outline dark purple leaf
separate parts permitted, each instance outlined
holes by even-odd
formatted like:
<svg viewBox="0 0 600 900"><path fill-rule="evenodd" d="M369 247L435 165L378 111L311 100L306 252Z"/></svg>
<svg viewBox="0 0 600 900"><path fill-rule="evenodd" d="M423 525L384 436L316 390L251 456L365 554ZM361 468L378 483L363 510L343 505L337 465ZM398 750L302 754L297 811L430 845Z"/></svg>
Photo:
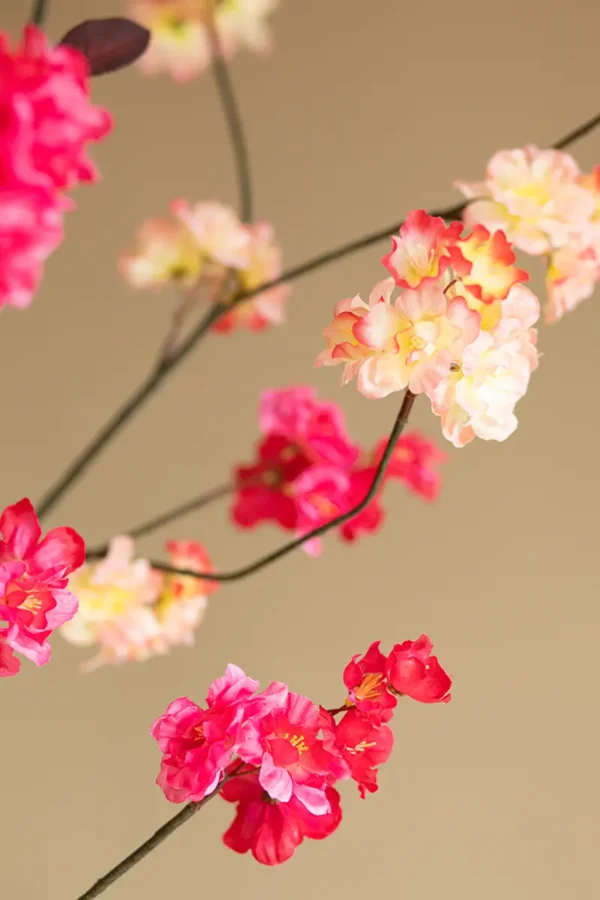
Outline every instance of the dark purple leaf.
<svg viewBox="0 0 600 900"><path fill-rule="evenodd" d="M150 32L141 25L126 18L116 17L103 19L88 20L74 27L63 37L59 44L73 47L80 51L88 60L92 76L111 72L129 65L139 58L147 48L150 38Z"/></svg>

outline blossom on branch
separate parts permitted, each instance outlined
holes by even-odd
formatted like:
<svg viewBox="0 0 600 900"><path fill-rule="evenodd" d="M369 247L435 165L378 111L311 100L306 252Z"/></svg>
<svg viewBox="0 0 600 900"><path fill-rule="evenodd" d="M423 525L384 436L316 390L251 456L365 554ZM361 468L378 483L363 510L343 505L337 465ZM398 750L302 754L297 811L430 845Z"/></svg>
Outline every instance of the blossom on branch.
<svg viewBox="0 0 600 900"><path fill-rule="evenodd" d="M85 555L85 543L77 532L67 527L54 528L43 537L36 512L28 498L4 509L0 517L0 649L2 664L5 674L16 674L18 666L12 657L11 648L26 656L39 666L46 664L50 658L51 648L47 639L51 633L73 617L77 610L77 599L67 588L69 576L84 563Z"/></svg>
<svg viewBox="0 0 600 900"><path fill-rule="evenodd" d="M189 291L206 287L206 300L224 304L224 311L213 325L214 332L227 333L238 327L260 332L269 326L282 324L284 320L284 306L290 287L282 283L238 304L236 297L241 292L253 291L281 275L280 249L271 224L261 221L248 225L242 224L233 209L218 203L198 203L194 205L180 198L170 205L171 220L153 219L144 223L138 233L137 250L122 253L119 259L119 271L132 287L139 289L156 288L171 284Z"/></svg>
<svg viewBox="0 0 600 900"><path fill-rule="evenodd" d="M238 465L234 471L236 493L231 512L232 519L240 528L251 528L268 521L276 523L285 530L301 535L330 520L361 502L369 491L387 441L378 442L373 452L367 452L348 436L342 411L334 404L318 400L314 389L302 386L262 391L260 400L259 422L263 436L258 444L255 462L248 465ZM444 458L433 443L415 431L400 438L394 451L381 488L366 508L339 528L339 534L345 541L354 541L360 534L377 531L385 517L380 501L383 484L390 480L401 480L413 491L428 500L434 500L439 493L440 475L437 466ZM320 543L315 539L302 546L313 555L320 551Z"/></svg>
<svg viewBox="0 0 600 900"><path fill-rule="evenodd" d="M456 182L457 186L470 201L463 215L466 226L484 226L489 229L502 229L514 246L533 256L544 255L548 263L546 321L554 322L591 295L600 278L600 167L596 166L590 174L582 174L572 155L556 150L540 150L531 144L521 148L499 151L489 160L485 180L480 183Z"/></svg>
<svg viewBox="0 0 600 900"><path fill-rule="evenodd" d="M394 251L382 260L395 275L375 285L366 304L358 295L335 305L333 323L325 329L326 349L318 356L316 365L344 365L342 385L357 377L358 390L368 398L378 399L404 389L428 395L434 412L442 417L443 434L459 448L475 438L503 440L516 428L514 406L527 390L530 375L537 366L536 333L533 327L539 316L539 301L523 285L529 274L514 265L515 256L504 233L478 225L463 237L460 228L445 228L444 223L420 210L410 214L399 239L394 239ZM407 273L417 286L393 295L397 285L408 284ZM405 255L394 265L393 256L401 246ZM412 262L407 263L409 247Z"/></svg>
<svg viewBox="0 0 600 900"><path fill-rule="evenodd" d="M129 15L151 31L151 43L139 63L142 72L149 75L166 72L177 82L189 81L207 69L213 59L213 47L206 25L206 17L214 11L214 24L218 35L221 51L226 58L230 58L243 45L260 54L269 52L272 45L271 34L266 22L267 17L278 7L279 0L179 0L131 0L128 5Z"/></svg>
<svg viewBox="0 0 600 900"><path fill-rule="evenodd" d="M355 655L343 673L350 694L342 708L328 710L291 690L284 684L274 681L264 691L237 666L228 665L224 676L211 684L204 708L185 696L172 702L151 728L162 754L157 784L170 802L198 802L218 792L225 801L237 804L234 820L223 836L224 844L240 854L250 851L257 861L266 865L278 865L291 857L304 838L323 839L334 832L342 818L338 781L353 779L362 798L378 790L378 767L389 759L395 738L388 725L400 696L408 696L425 703L448 702L451 681L431 652L432 644L424 634L416 640L396 644L387 657L380 650L380 641L374 642L364 654Z"/></svg>
<svg viewBox="0 0 600 900"><path fill-rule="evenodd" d="M41 278L44 261L62 240L64 212L73 207L63 192L79 183L97 181L97 170L87 155L87 144L102 139L111 129L111 119L105 110L89 103L88 63L80 52L70 47L52 47L41 30L28 24L19 43L12 49L6 34L0 33L0 306L7 304L22 308L29 304Z"/></svg>
<svg viewBox="0 0 600 900"><path fill-rule="evenodd" d="M85 565L71 579L70 586L79 598L79 610L72 621L62 627L61 631L66 640L78 646L98 646L98 654L81 666L85 672L102 665L145 660L154 655L167 653L174 646L192 646L196 630L204 618L209 594L216 590L216 583L190 576L182 576L155 571L145 559L133 560L134 542L127 536L116 536L111 542L107 556L98 563ZM212 564L202 545L189 541L168 541L167 546L171 564L183 570L205 572L212 570Z"/></svg>

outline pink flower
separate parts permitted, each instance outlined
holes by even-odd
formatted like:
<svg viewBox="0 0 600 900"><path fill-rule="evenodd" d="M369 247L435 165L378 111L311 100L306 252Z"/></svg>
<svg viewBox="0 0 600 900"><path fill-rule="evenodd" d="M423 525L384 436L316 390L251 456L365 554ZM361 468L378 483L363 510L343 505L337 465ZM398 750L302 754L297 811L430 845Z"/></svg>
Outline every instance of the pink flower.
<svg viewBox="0 0 600 900"><path fill-rule="evenodd" d="M450 698L451 679L440 665L437 657L431 655L433 645L427 635L422 635L415 641L408 640L394 646L388 657L386 669L386 674L390 684L397 693L408 696L420 702L427 703L448 702Z"/></svg>
<svg viewBox="0 0 600 900"><path fill-rule="evenodd" d="M199 280L203 266L203 259L196 241L185 223L177 219L173 221L153 219L142 224L138 234L138 246L135 252L128 251L121 254L119 261L119 270L131 286L138 289L158 287L170 282L189 288L193 287Z"/></svg>
<svg viewBox="0 0 600 900"><path fill-rule="evenodd" d="M171 210L178 219L187 226L200 252L209 265L219 267L219 273L227 268L244 269L250 264L250 233L240 221L233 209L216 202L204 202L191 205L187 200L181 199L171 203Z"/></svg>
<svg viewBox="0 0 600 900"><path fill-rule="evenodd" d="M0 180L52 188L68 188L80 182L97 180L97 171L86 155L86 144L103 138L111 130L111 119L106 111L89 103L88 64L82 54L67 46L51 47L42 31L30 24L24 31L22 42L11 51L7 37L0 34L0 172L3 176Z"/></svg>
<svg viewBox="0 0 600 900"><path fill-rule="evenodd" d="M336 747L349 767L352 779L357 782L360 795L364 798L367 792L373 793L378 790L377 777L377 766L387 761L392 751L394 740L393 732L388 726L375 724L370 716L363 715L358 709L350 709L336 725L332 715L325 714L329 720L334 742Z"/></svg>
<svg viewBox="0 0 600 900"><path fill-rule="evenodd" d="M462 447L477 436L485 440L503 441L514 432L518 424L514 411L515 404L526 394L531 374L537 366L538 356L536 347L537 333L533 326L539 317L539 301L524 285L515 284L501 306L501 318L490 332L482 331L474 342L466 348L461 363L429 393L434 413L441 416L443 434L457 447Z"/></svg>
<svg viewBox="0 0 600 900"><path fill-rule="evenodd" d="M285 389L263 390L260 396L259 419L260 430L265 434L279 435L302 450L312 460L345 468L352 466L359 456L359 449L350 439L347 433L343 413L335 404L317 400L315 388L298 386Z"/></svg>
<svg viewBox="0 0 600 900"><path fill-rule="evenodd" d="M42 278L44 262L60 243L63 237L63 212L66 206L54 192L40 187L15 184L0 184L0 307L6 304L19 308L28 307Z"/></svg>
<svg viewBox="0 0 600 900"><path fill-rule="evenodd" d="M151 30L152 39L147 51L140 59L140 67L143 72L150 75L165 72L171 75L176 82L187 82L207 69L212 59L212 46L204 23L208 8L206 0L131 0L128 11L132 17ZM240 45L245 45L258 53L269 52L271 45L271 35L264 19L278 6L278 0L236 0L236 3L215 3L214 16L222 51L227 58L231 57Z"/></svg>
<svg viewBox="0 0 600 900"><path fill-rule="evenodd" d="M524 270L516 268L513 264L516 258L503 231L495 231L492 235L483 225L477 225L469 235L458 242L461 253L470 265L468 271L461 274L461 281L477 299L489 304L497 299L504 300L515 283L529 281L529 274Z"/></svg>
<svg viewBox="0 0 600 900"><path fill-rule="evenodd" d="M377 725L390 721L397 702L396 698L388 691L387 682L387 659L380 651L380 641L373 642L364 655L355 654L344 670L343 677L344 683L348 691L348 706L354 706L364 715Z"/></svg>
<svg viewBox="0 0 600 900"><path fill-rule="evenodd" d="M293 487L298 518L297 530L300 536L331 520L351 507L349 503L350 477L348 473L335 467L314 465L307 469L294 481ZM322 543L318 537L303 543L303 548L312 555L319 555Z"/></svg>
<svg viewBox="0 0 600 900"><path fill-rule="evenodd" d="M458 270L462 269L464 261L456 243L462 231L462 224L454 221L450 226L446 226L442 218L429 216L423 209L410 212L400 230L400 237L392 236L393 250L382 258L383 265L389 270L398 286L412 289L427 281L436 281L451 264Z"/></svg>
<svg viewBox="0 0 600 900"><path fill-rule="evenodd" d="M465 196L474 200L467 208L463 219L468 226L482 224L491 231L501 229L515 246L533 255L543 254L568 242L570 233L581 230L592 213L593 203L589 194L578 182L579 172L577 164L569 154L555 150L540 150L531 144L523 148L499 151L489 160L485 181L480 183L455 183Z"/></svg>
<svg viewBox="0 0 600 900"><path fill-rule="evenodd" d="M4 631L0 630L0 677L10 677L19 673L21 664L19 659L14 654L12 647L6 642L6 635Z"/></svg>
<svg viewBox="0 0 600 900"><path fill-rule="evenodd" d="M280 247L276 241L272 224L261 221L251 225L246 226L248 259L245 265L239 272L239 288L243 291L251 291L279 277L282 271ZM213 330L223 333L229 332L236 327L245 327L253 331L261 331L271 325L281 325L284 320L284 306L290 291L289 285L282 284L257 294L253 297L235 306L215 323Z"/></svg>
<svg viewBox="0 0 600 900"><path fill-rule="evenodd" d="M428 281L415 290L403 291L392 305L393 280L389 279L375 286L370 296L368 306L356 297L349 309L345 303L336 307L334 326L324 332L329 346L317 361L317 365L346 362L343 384L358 375L358 389L367 398L380 398L407 387L414 393L429 391L449 372L454 359L461 356L463 350L477 335L480 325L480 313L470 309L462 297L448 298L437 284Z"/></svg>
<svg viewBox="0 0 600 900"><path fill-rule="evenodd" d="M326 789L331 781L348 777L348 767L338 754L326 749L323 740L319 735L321 728L321 715L318 707L308 699L292 692L288 692L284 701L262 718L250 717L242 726L238 751L239 757L249 764L260 766L258 778L261 786L272 799L286 804L293 797L311 813L318 816L330 813L331 808Z"/></svg>
<svg viewBox="0 0 600 900"><path fill-rule="evenodd" d="M248 678L239 667L229 664L223 677L212 682L206 700L207 708L203 709L185 697L173 701L162 716L152 725L152 734L163 754L160 772L156 781L170 802L198 801L213 791L222 778L237 749L239 729L251 711L256 717L260 708L260 701L255 701L251 709L248 704L258 687L258 682ZM268 709L272 703L265 691L264 708Z"/></svg>
<svg viewBox="0 0 600 900"><path fill-rule="evenodd" d="M438 469L438 465L446 461L447 457L437 446L434 442L415 430L402 435L398 441L385 472L385 480L399 480L408 486L410 490L427 500L432 501L438 498L441 488L441 475ZM372 460L375 464L380 461L388 441L384 438L377 446L372 456Z"/></svg>
<svg viewBox="0 0 600 900"><path fill-rule="evenodd" d="M46 637L54 630L73 617L77 609L77 598L66 589L69 575L84 563L85 557L85 544L77 532L70 528L54 528L42 539L38 518L30 501L24 499L2 511L0 520L0 617L9 623L4 639L12 648L24 654L39 666L49 661L51 649Z"/></svg>
<svg viewBox="0 0 600 900"><path fill-rule="evenodd" d="M600 244L598 256L593 246L587 246L581 241L573 240L572 244L567 245L555 251L550 255L546 279L548 302L545 313L547 323L557 322L566 312L571 311L583 301L592 295L600 279Z"/></svg>
<svg viewBox="0 0 600 900"><path fill-rule="evenodd" d="M225 845L239 853L250 852L258 862L267 865L275 865L289 860L304 838L322 839L332 834L341 822L342 815L339 793L332 787L326 786L325 793L330 812L319 815L312 813L293 795L287 803L277 802L268 797L260 783L258 774L254 772L246 775L237 776L224 785L220 795L228 802L237 803L236 815L232 824L222 837Z"/></svg>

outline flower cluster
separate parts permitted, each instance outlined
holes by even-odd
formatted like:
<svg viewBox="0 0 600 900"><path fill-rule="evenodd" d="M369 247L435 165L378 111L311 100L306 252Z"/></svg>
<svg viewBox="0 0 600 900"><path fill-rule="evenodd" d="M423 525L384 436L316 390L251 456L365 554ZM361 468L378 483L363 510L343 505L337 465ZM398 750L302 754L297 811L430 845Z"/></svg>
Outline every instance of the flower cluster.
<svg viewBox="0 0 600 900"><path fill-rule="evenodd" d="M171 203L172 220L153 219L148 221L140 228L137 251L122 254L119 264L122 275L135 288L159 287L169 283L190 290L202 285L208 286L209 300L232 301L237 291L251 291L281 275L280 251L270 224L263 221L244 226L233 210L218 203L199 203L193 206L183 199ZM238 326L257 331L283 322L283 307L290 288L283 284L259 293L248 301L231 307L213 326L215 331L227 332ZM231 292L230 283L233 272L236 278L235 292Z"/></svg>
<svg viewBox="0 0 600 900"><path fill-rule="evenodd" d="M541 150L529 144L523 148L498 151L488 163L485 180L477 183L457 182L456 186L472 201L467 207L464 216L466 225L482 224L491 229L502 229L516 247L533 256L545 256L548 264L547 276L548 304L546 310L546 321L554 322L591 295L600 278L600 165L588 174L582 174L572 155L556 150Z"/></svg>
<svg viewBox="0 0 600 900"><path fill-rule="evenodd" d="M27 498L5 509L0 516L0 677L16 675L20 668L20 661L14 655L15 650L27 657L39 666L46 664L52 654L48 638L52 632L75 615L77 610L77 599L67 588L68 576L82 565L85 559L85 545L80 535L71 528L61 527L53 529L42 539L41 529L35 510Z"/></svg>
<svg viewBox="0 0 600 900"><path fill-rule="evenodd" d="M21 308L28 306L41 278L44 262L63 239L63 213L73 207L63 192L79 183L97 180L97 172L86 154L86 145L105 136L112 125L107 111L90 105L88 83L88 63L82 54L70 47L51 47L42 32L34 26L27 26L20 44L12 50L7 36L0 32L0 306L7 304Z"/></svg>
<svg viewBox="0 0 600 900"><path fill-rule="evenodd" d="M132 0L128 5L129 15L151 31L152 36L150 46L139 62L142 72L152 75L167 71L176 82L188 81L207 69L211 62L214 50L206 24L206 17L212 13L219 40L220 50L226 58L231 58L241 45L261 54L269 53L273 41L265 19L278 7L279 0L164 0Z"/></svg>
<svg viewBox="0 0 600 900"><path fill-rule="evenodd" d="M70 642L79 646L98 645L98 655L83 664L82 669L87 672L107 663L118 664L129 660L142 661L153 655L166 653L172 646L193 645L195 629L202 622L207 605L207 597L218 586L213 582L188 576L166 574L153 570L146 559L133 560L134 542L127 536L117 536L111 541L108 554L98 563L84 565L70 580L69 585L78 596L79 610L72 620L61 628L62 635ZM171 564L182 570L203 572L212 571L211 563L202 545L189 541L171 541L166 544Z"/></svg>
<svg viewBox="0 0 600 900"><path fill-rule="evenodd" d="M234 472L236 494L231 513L234 523L243 528L250 528L267 521L275 522L286 530L302 535L357 505L367 495L387 441L379 442L372 452L367 452L348 437L342 412L335 404L317 400L314 388L300 387L263 391L260 398L259 421L262 436L257 446L256 459L251 465L238 465ZM403 481L412 491L429 500L436 499L440 488L440 476L436 466L445 458L432 443L416 431L399 439L384 478ZM339 533L344 540L353 542L360 534L378 530L385 517L380 501L381 491L362 512L339 527ZM321 547L317 539L303 545L308 552L317 553Z"/></svg>
<svg viewBox="0 0 600 900"><path fill-rule="evenodd" d="M353 657L343 673L348 696L342 708L328 711L276 681L259 693L259 685L236 666L228 665L225 675L211 684L204 709L185 696L172 702L151 729L163 755L157 782L168 800L175 803L198 801L219 790L223 799L237 804L235 819L222 838L227 846L239 853L250 852L261 864L274 865L288 860L305 837L319 839L330 835L341 822L340 796L334 786L339 780L354 779L362 797L377 790L377 767L390 757L394 735L388 726L399 696L407 696L425 703L448 702L451 680L433 655L430 639L423 634L418 640L396 644L386 658L379 649L379 641L371 645L366 654Z"/></svg>
<svg viewBox="0 0 600 900"><path fill-rule="evenodd" d="M444 435L458 448L477 437L504 441L516 428L515 404L527 391L530 375L537 365L536 332L533 327L539 316L539 300L521 283L528 279L527 273L515 266L515 256L503 231L490 232L480 224L463 237L461 223L447 224L419 209L409 214L383 263L393 276L377 283L366 303L358 296L342 300L335 306L333 323L324 330L327 346L317 359L317 365L344 364L343 384L357 377L359 391L368 398L380 398L403 389L428 395L434 412L441 417Z"/></svg>

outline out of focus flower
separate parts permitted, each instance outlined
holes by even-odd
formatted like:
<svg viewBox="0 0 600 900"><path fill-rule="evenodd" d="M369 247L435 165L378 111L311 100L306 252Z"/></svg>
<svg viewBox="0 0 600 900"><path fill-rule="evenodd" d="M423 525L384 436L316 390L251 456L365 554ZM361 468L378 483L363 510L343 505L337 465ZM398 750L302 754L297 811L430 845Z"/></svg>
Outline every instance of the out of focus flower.
<svg viewBox="0 0 600 900"><path fill-rule="evenodd" d="M307 387L293 387L288 389L263 391L261 395L259 421L264 435L257 447L257 458L253 464L237 466L234 472L236 491L231 513L234 522L242 528L250 528L267 521L275 522L286 530L301 535L349 510L363 500L370 488L386 441L379 443L373 453L366 453L348 437L342 411L333 404L317 400L315 390ZM440 478L436 465L443 457L431 442L416 433L410 433L399 439L386 477L404 481L411 489L430 500L438 494ZM377 530L383 520L384 514L379 502L382 489L365 509L340 527L340 533L344 540L353 541L360 534ZM304 543L304 549L313 555L321 550L318 540Z"/></svg>
<svg viewBox="0 0 600 900"><path fill-rule="evenodd" d="M0 677L11 677L19 673L21 664L19 658L15 655L11 646L7 643L5 631L0 630Z"/></svg>
<svg viewBox="0 0 600 900"><path fill-rule="evenodd" d="M111 541L109 552L102 562L85 565L69 583L80 599L79 611L72 621L61 629L64 637L73 644L84 646L98 645L98 654L83 664L83 670L89 671L107 663L117 664L129 661L142 661L154 655L167 653L172 646L193 645L196 631L204 618L208 596L216 587L216 583L188 576L166 574L153 570L145 559L133 560L134 544L130 537L118 536ZM210 559L201 545L188 541L171 541L167 544L171 565L181 569L206 572L212 569Z"/></svg>
<svg viewBox="0 0 600 900"><path fill-rule="evenodd" d="M19 44L11 48L8 37L0 31L0 306L7 304L22 308L29 304L41 278L44 261L62 240L62 215L71 206L61 192L79 183L97 180L97 171L87 155L87 145L104 137L111 129L111 119L106 111L89 103L88 63L78 51L66 46L52 47L38 27L28 25Z"/></svg>
<svg viewBox="0 0 600 900"><path fill-rule="evenodd" d="M71 528L62 527L53 529L43 538L36 513L29 499L24 499L4 510L0 517L0 619L8 625L2 632L4 665L9 667L7 646L23 654L38 665L44 665L50 658L51 648L47 638L53 631L73 617L77 610L77 599L67 588L68 576L83 564L85 557L85 544L79 534Z"/></svg>
<svg viewBox="0 0 600 900"><path fill-rule="evenodd" d="M431 655L433 646L427 635L422 635L415 641L408 640L393 646L387 661L387 677L392 688L398 693L423 703L449 702L450 698L451 679L440 665L437 657Z"/></svg>
<svg viewBox="0 0 600 900"><path fill-rule="evenodd" d="M246 227L248 260L238 273L240 291L253 291L262 284L271 282L281 275L281 255L279 246L275 239L273 227L267 222L259 222ZM284 306L290 290L289 284L280 284L234 306L214 324L213 329L218 332L228 332L237 327L245 327L253 331L261 331L271 325L281 325L284 320Z"/></svg>
<svg viewBox="0 0 600 900"><path fill-rule="evenodd" d="M485 182L456 184L472 202L465 208L464 219L466 224L494 229L501 228L515 246L532 255L546 255L548 260L546 321L554 322L591 295L600 277L600 167L596 167L591 173L582 175L576 162L569 154L554 150L543 150L528 144L525 148L497 152L489 161Z"/></svg>
<svg viewBox="0 0 600 900"><path fill-rule="evenodd" d="M272 38L265 19L277 8L279 0L229 0L225 3L218 2L213 5L212 0L133 0L129 4L129 15L151 30L152 36L149 48L139 62L143 72L152 75L167 71L176 81L184 82L193 78L208 68L213 55L213 47L205 23L210 10L214 7L214 21L223 55L229 58L243 45L259 53L269 52Z"/></svg>
<svg viewBox="0 0 600 900"><path fill-rule="evenodd" d="M339 793L332 787L326 787L325 792L330 811L321 815L314 815L293 795L287 803L276 802L263 790L256 772L239 775L224 785L220 793L226 801L237 804L234 821L222 837L226 846L241 854L249 851L258 862L267 865L276 865L289 860L304 838L322 839L332 834L341 822L342 816Z"/></svg>
<svg viewBox="0 0 600 900"><path fill-rule="evenodd" d="M183 199L171 203L172 220L157 219L146 222L139 231L137 251L120 254L119 268L125 279L135 288L151 288L171 284L189 289L203 286L207 288L208 299L215 302L231 303L231 307L213 324L213 330L226 334L238 326L254 331L260 331L271 325L282 325L284 304L289 292L289 285L281 284L238 303L236 299L240 292L251 291L277 278L281 273L280 251L271 225L265 221L243 226L233 209L217 203L200 203L191 205Z"/></svg>
<svg viewBox="0 0 600 900"><path fill-rule="evenodd" d="M546 253L554 247L563 246L568 240L570 232L581 230L592 213L593 203L589 194L578 182L580 173L576 162L569 154L555 150L540 150L532 144L520 149L498 151L489 161L485 180L479 183L457 182L456 185L468 199L473 199L465 211L465 224L470 227L481 223L491 231L501 229L515 246L533 255Z"/></svg>

